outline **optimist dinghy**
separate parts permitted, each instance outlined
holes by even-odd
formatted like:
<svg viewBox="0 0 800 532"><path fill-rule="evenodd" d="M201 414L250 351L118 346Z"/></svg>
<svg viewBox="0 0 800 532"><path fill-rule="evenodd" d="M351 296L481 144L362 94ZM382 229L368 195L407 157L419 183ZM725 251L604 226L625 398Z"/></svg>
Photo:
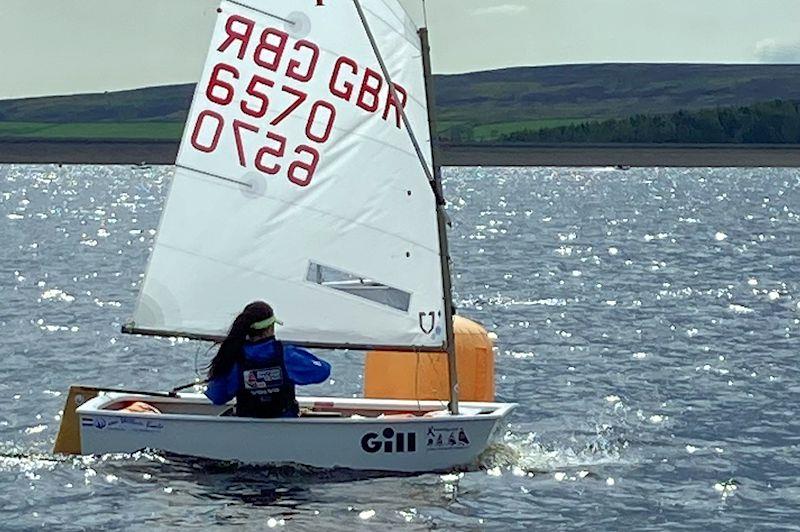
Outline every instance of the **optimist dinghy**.
<svg viewBox="0 0 800 532"><path fill-rule="evenodd" d="M233 318L251 300L268 300L284 322L277 335L284 342L315 348L448 353L449 393L447 411L439 401L352 399L321 397L298 398L302 415L296 419L251 419L229 415L233 405L216 406L199 394L128 392L74 386L69 395L55 452L84 453L134 452L145 447L185 455L258 464L295 463L319 467L412 472L444 470L472 465L495 437L514 403L459 402L446 222L439 167L434 163L431 145L431 93L426 87L430 72L426 29L418 30L397 0L223 0L203 75L197 87L177 161L175 174L133 317L123 332L219 341Z"/></svg>

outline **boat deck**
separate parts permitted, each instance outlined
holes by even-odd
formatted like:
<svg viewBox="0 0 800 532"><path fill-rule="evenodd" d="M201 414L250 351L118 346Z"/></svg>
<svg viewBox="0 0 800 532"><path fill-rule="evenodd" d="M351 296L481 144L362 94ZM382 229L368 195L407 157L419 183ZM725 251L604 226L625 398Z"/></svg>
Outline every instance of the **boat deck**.
<svg viewBox="0 0 800 532"><path fill-rule="evenodd" d="M355 419L364 418L371 419L391 417L400 418L436 417L449 415L446 403L441 401L390 400L380 399L317 397L298 397L301 418L334 418ZM223 417L234 415L235 402L222 405L214 405L203 394L180 394L176 397L166 397L115 393L111 392L98 397L99 401L92 401L96 412L134 413L127 410L133 403L142 402L155 408L159 411L150 415L169 415ZM460 405L460 416L476 416L498 414L498 409L505 410L512 405L501 403L475 403L465 402Z"/></svg>

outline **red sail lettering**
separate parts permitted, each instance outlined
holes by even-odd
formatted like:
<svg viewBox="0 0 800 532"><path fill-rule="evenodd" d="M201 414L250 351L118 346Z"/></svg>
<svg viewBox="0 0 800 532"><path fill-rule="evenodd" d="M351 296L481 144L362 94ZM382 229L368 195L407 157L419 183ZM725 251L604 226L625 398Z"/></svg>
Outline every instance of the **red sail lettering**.
<svg viewBox="0 0 800 532"><path fill-rule="evenodd" d="M276 143L276 146L265 146L259 150L256 156L255 164L258 170L269 175L276 175L280 170L282 165L276 164L269 167L264 160L267 155L277 159L282 158L285 152L287 138L272 132L267 132L266 138Z"/></svg>
<svg viewBox="0 0 800 532"><path fill-rule="evenodd" d="M224 52L234 42L239 41L239 50L236 55L240 60L244 58L255 25L254 21L238 15L233 15L226 20L225 30L227 35L226 39L218 49L219 52Z"/></svg>
<svg viewBox="0 0 800 532"><path fill-rule="evenodd" d="M379 74L368 67L365 71L360 90L356 104L363 109L369 112L373 112L377 110L379 106L379 97L380 91L383 85L383 79Z"/></svg>
<svg viewBox="0 0 800 532"><path fill-rule="evenodd" d="M250 116L257 118L261 118L266 115L269 105L269 98L266 90L258 90L260 85L266 88L274 87L274 83L270 80L257 75L254 75L246 91L249 96L253 96L257 100L261 102L258 108L251 107L248 101L242 100L240 104L241 111Z"/></svg>
<svg viewBox="0 0 800 532"><path fill-rule="evenodd" d="M310 184L314 176L319 160L320 155L316 149L306 145L300 145L295 149L295 153L299 155L305 153L311 155L311 161L309 162L298 160L290 164L288 175L289 181L301 187L305 187Z"/></svg>
<svg viewBox="0 0 800 532"><path fill-rule="evenodd" d="M234 135L240 166L247 167L245 151L241 131L243 129L255 133L259 133L259 127L244 122L237 119L233 120L233 127Z"/></svg>
<svg viewBox="0 0 800 532"><path fill-rule="evenodd" d="M270 123L271 125L276 126L298 108L306 99L308 95L301 91L285 85L280 89L284 92L294 97L294 101L283 111L274 118Z"/></svg>
<svg viewBox="0 0 800 532"><path fill-rule="evenodd" d="M257 65L272 71L277 71L284 53L288 38L288 34L273 28L267 28L262 32L259 45L256 49L253 57L254 61ZM267 57L262 57L266 54Z"/></svg>
<svg viewBox="0 0 800 532"><path fill-rule="evenodd" d="M191 138L191 143L194 148L204 153L210 153L216 150L224 127L224 118L218 113L208 110L203 110L198 116ZM206 122L205 118L211 118L216 121L216 125L212 134L210 142L206 144L201 143L200 137L203 132L204 126Z"/></svg>
<svg viewBox="0 0 800 532"><path fill-rule="evenodd" d="M315 71L320 52L318 47L314 44L305 40L298 40L294 46L294 50L299 52L303 49L307 49L311 52L311 56L306 65L304 72L299 69L303 66L297 59L293 59L288 63L287 76L301 82L308 82L312 78Z"/></svg>
<svg viewBox="0 0 800 532"><path fill-rule="evenodd" d="M407 102L407 91L401 86L395 83L394 82L395 93L400 100L399 107L390 90L382 118L385 122L389 115L391 108L394 108L397 128L402 129L401 124L402 116L401 118L400 108L405 109Z"/></svg>
<svg viewBox="0 0 800 532"><path fill-rule="evenodd" d="M320 143L324 143L328 140L336 118L336 111L333 105L323 100L319 100L313 104L307 121L305 133L308 139ZM324 129L322 134L317 134L312 131L313 126L316 122L319 108L325 109L327 112L324 122Z"/></svg>
<svg viewBox="0 0 800 532"><path fill-rule="evenodd" d="M210 77L210 80L206 90L206 96L209 101L222 106L230 104L234 96L234 86L230 83L223 81L220 77L221 72L225 72L231 75L234 80L239 80L239 71L234 67L223 63L219 63L214 67ZM216 92L215 89L222 89Z"/></svg>
<svg viewBox="0 0 800 532"><path fill-rule="evenodd" d="M340 77L342 66L348 67L353 75L358 75L358 67L356 62L346 57L339 57L336 62L330 82L329 87L331 94L346 101L349 101L353 93L354 88L353 84L348 81L342 81L340 84Z"/></svg>

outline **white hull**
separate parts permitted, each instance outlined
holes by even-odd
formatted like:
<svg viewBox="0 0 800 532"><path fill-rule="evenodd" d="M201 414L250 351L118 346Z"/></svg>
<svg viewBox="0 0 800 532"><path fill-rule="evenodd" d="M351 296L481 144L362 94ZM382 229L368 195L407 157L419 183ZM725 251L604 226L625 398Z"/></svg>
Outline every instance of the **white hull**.
<svg viewBox="0 0 800 532"><path fill-rule="evenodd" d="M81 448L82 454L126 453L148 448L184 455L219 460L230 460L250 464L299 464L323 468L409 472L441 471L474 465L502 426L504 418L517 405L504 403L461 403L461 414L457 416L439 413L442 403L435 401L349 399L314 397L298 398L301 407L308 414L296 419L252 419L220 415L229 407L212 405L202 394L182 394L176 398L157 398L127 394L109 393L90 400L79 407ZM145 401L159 408L161 414L132 413L116 410L131 401ZM392 413L414 413L407 417L397 417Z"/></svg>

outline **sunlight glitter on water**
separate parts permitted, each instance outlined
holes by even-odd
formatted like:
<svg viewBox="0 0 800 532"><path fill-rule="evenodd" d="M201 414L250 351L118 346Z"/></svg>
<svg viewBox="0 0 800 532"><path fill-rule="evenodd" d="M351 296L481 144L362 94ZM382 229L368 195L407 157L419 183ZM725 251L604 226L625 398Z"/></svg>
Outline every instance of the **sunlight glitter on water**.
<svg viewBox="0 0 800 532"><path fill-rule="evenodd" d="M800 425L790 406L800 401L796 346L800 322L795 252L800 232L800 177L793 171L668 170L658 169L601 172L542 169L447 170L445 187L451 206L456 299L461 312L482 322L497 338L497 392L500 399L520 402L508 436L485 456L482 470L457 473L448 482L433 474L409 478L356 478L328 474L200 466L154 455L105 457L86 462L46 460L64 398L39 392L63 390L76 381L160 388L193 379L207 360L196 343L119 336L119 325L129 317L172 170L89 167L29 168L0 166L0 227L10 253L0 257L0 324L7 340L0 348L9 373L0 385L2 453L23 455L13 466L0 459L0 493L33 492L24 506L13 506L7 525L23 528L51 524L47 516L68 516L77 528L123 528L124 523L103 511L103 505L115 504L125 523L146 523L154 513L165 526L262 526L274 519L299 529L385 527L506 529L530 519L543 529L598 527L613 522L615 527L715 529L721 518L750 529L797 521L796 491L786 490L800 474L800 465L791 450ZM361 394L363 367L357 358L335 357L335 377L312 393L352 396ZM75 299L65 302L56 290ZM358 515L374 510L368 521Z"/></svg>

